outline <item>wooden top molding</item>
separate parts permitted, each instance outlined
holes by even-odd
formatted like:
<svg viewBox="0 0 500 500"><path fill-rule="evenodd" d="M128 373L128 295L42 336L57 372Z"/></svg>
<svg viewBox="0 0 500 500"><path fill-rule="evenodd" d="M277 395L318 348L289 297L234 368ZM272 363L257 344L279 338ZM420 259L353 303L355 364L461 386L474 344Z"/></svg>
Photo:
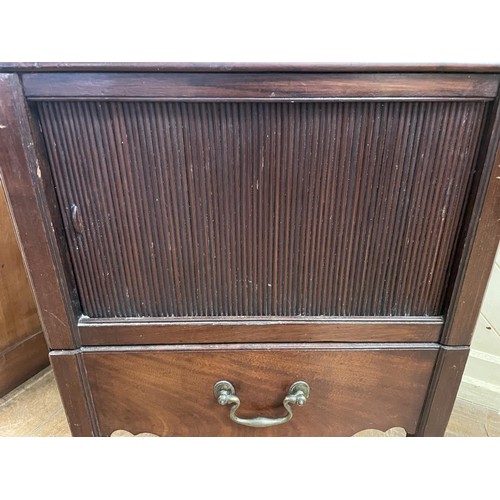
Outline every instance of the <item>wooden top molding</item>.
<svg viewBox="0 0 500 500"><path fill-rule="evenodd" d="M56 71L103 72L107 71L116 72L172 72L283 72L333 72L337 73L354 72L422 72L493 73L500 72L500 61L489 63L383 63L372 63L298 62L290 63L268 62L264 63L254 62L142 62L135 63L125 62L58 62L0 62L0 71L31 72L35 71L39 72Z"/></svg>
<svg viewBox="0 0 500 500"><path fill-rule="evenodd" d="M388 99L494 99L498 90L499 75L472 74L464 75L444 74L438 75L414 73L407 74L349 73L340 74L316 73L287 74L279 73L179 73L114 73L28 73L22 76L26 97L33 99L135 99L194 100L242 100L249 101L311 100Z"/></svg>

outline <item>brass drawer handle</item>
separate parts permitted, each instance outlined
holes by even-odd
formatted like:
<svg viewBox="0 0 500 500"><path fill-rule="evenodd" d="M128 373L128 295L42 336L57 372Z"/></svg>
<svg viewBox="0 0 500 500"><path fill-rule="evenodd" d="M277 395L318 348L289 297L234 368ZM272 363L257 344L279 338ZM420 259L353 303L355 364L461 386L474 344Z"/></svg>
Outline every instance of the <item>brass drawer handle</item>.
<svg viewBox="0 0 500 500"><path fill-rule="evenodd" d="M298 381L292 384L286 396L283 401L283 406L287 411L287 415L277 418L256 417L247 419L238 417L236 412L240 405L240 400L235 392L234 386L229 381L219 381L214 386L214 394L215 398L220 405L232 405L230 412L230 416L231 420L238 424L253 427L268 427L283 424L291 420L293 415L290 405L294 405L303 406L309 397L310 391L309 385L303 381Z"/></svg>

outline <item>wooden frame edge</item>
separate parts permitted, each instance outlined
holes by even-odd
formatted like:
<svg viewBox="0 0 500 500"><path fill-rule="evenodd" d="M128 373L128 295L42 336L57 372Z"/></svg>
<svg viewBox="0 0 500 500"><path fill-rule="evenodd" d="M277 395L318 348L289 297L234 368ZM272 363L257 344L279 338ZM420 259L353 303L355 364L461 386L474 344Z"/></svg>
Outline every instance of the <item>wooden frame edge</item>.
<svg viewBox="0 0 500 500"><path fill-rule="evenodd" d="M438 355L430 383L427 395L415 436L420 437L443 437L446 430L456 398L469 352L469 347L447 347L441 346Z"/></svg>
<svg viewBox="0 0 500 500"><path fill-rule="evenodd" d="M459 261L443 330L441 343L445 345L469 345L479 313L482 301L500 239L500 94L495 101L489 126L490 130L484 132L489 139L485 149L481 177L475 198L471 219L467 225L468 229L462 244L459 255Z"/></svg>
<svg viewBox="0 0 500 500"><path fill-rule="evenodd" d="M50 353L50 360L55 376L72 435L75 437L85 437L100 436L99 428L96 414L88 384L81 352L77 350L75 351L54 351Z"/></svg>
<svg viewBox="0 0 500 500"><path fill-rule="evenodd" d="M14 74L0 74L0 174L4 183L8 204L30 281L41 322L49 348L73 348L79 345L75 304L68 287L56 235L45 192L45 182L42 178L42 171L49 171L41 164L46 160L40 150L40 143L32 124L21 84L18 76Z"/></svg>

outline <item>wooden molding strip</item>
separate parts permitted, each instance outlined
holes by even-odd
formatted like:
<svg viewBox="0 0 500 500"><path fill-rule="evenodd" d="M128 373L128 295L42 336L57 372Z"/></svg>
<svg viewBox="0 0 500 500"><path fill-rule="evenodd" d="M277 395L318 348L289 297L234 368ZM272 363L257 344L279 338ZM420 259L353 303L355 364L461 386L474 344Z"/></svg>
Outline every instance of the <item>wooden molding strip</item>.
<svg viewBox="0 0 500 500"><path fill-rule="evenodd" d="M415 100L424 99L492 99L497 95L499 79L498 75L412 74L383 74L379 73L349 74L304 73L300 74L266 73L140 73L133 74L118 73L27 73L22 76L26 95L31 99L152 99L175 100L252 100L256 101L303 100L381 99L399 98Z"/></svg>
<svg viewBox="0 0 500 500"><path fill-rule="evenodd" d="M250 72L332 72L336 73L355 72L407 72L500 73L500 62L486 62L479 63L455 62L441 63L415 62L408 63L372 62L368 63L364 62L125 62L0 62L1 71L28 72L71 71L86 72Z"/></svg>
<svg viewBox="0 0 500 500"><path fill-rule="evenodd" d="M276 343L219 343L203 344L147 345L139 347L131 345L99 346L83 346L78 349L70 351L54 351L50 353L61 354L98 353L141 352L163 352L180 351L184 352L199 351L216 351L220 352L235 351L264 351L268 350L283 351L296 350L313 351L336 350L370 350L368 351L380 350L384 351L395 350L413 351L420 350L435 350L441 347L436 343L412 343L402 342L380 343L376 342L372 343L368 342L343 342L339 343L333 342L316 343L308 342L293 343L287 341ZM450 349L457 350L455 347Z"/></svg>
<svg viewBox="0 0 500 500"><path fill-rule="evenodd" d="M124 318L115 320L82 318L79 322L79 328L82 345L92 346L119 345L218 343L223 342L304 342L395 342L434 342L439 339L443 323L443 318L393 318L381 319L370 318L341 320L309 318L305 319L289 318L271 319L255 318L215 320L198 320L183 321L179 318L169 321L151 319Z"/></svg>

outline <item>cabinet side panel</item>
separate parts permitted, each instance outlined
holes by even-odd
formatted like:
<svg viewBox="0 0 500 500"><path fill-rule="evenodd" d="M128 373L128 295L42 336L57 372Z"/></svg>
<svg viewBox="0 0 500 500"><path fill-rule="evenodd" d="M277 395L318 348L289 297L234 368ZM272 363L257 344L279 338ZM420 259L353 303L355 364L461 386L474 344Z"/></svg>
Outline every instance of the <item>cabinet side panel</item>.
<svg viewBox="0 0 500 500"><path fill-rule="evenodd" d="M49 363L47 346L42 332L40 331L28 337L27 337L12 347L0 353L0 398L12 390L47 366Z"/></svg>
<svg viewBox="0 0 500 500"><path fill-rule="evenodd" d="M8 348L41 330L40 323L22 258L10 216L2 184L0 183L0 307L0 353Z"/></svg>
<svg viewBox="0 0 500 500"><path fill-rule="evenodd" d="M32 131L28 109L18 77L13 74L2 74L0 78L0 168L24 257L34 292L39 314L49 347L54 348L72 348L77 344L78 332L76 326L76 315L66 281L56 236L44 190L43 172L47 172L43 156L39 151L37 138Z"/></svg>
<svg viewBox="0 0 500 500"><path fill-rule="evenodd" d="M24 265L5 197L2 184L0 181L0 398L7 393L48 365L48 351L41 327Z"/></svg>

